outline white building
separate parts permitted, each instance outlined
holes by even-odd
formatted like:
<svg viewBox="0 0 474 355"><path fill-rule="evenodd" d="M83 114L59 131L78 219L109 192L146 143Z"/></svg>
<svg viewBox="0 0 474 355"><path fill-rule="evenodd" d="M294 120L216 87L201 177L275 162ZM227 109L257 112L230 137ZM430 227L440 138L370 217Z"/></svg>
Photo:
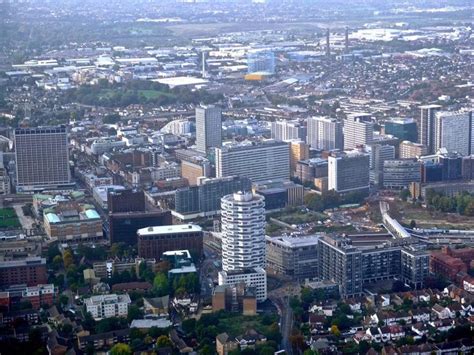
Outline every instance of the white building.
<svg viewBox="0 0 474 355"><path fill-rule="evenodd" d="M85 300L86 311L92 314L92 315L95 320L99 320L104 318L117 317L126 317L128 314L128 307L131 303L131 300L128 294L109 294L107 295L99 295L93 296Z"/></svg>
<svg viewBox="0 0 474 355"><path fill-rule="evenodd" d="M277 140L281 141L300 140L305 141L306 137L306 128L298 121L291 121L282 120L278 121L271 122L271 138Z"/></svg>
<svg viewBox="0 0 474 355"><path fill-rule="evenodd" d="M196 150L203 153L207 152L208 148L215 147L220 147L222 144L222 114L220 108L212 105L207 106L196 107L195 113L196 115Z"/></svg>
<svg viewBox="0 0 474 355"><path fill-rule="evenodd" d="M360 145L367 145L373 143L373 130L374 126L370 115L365 113L361 113L357 114L351 114L345 119L344 124L344 149L347 150L353 149Z"/></svg>
<svg viewBox="0 0 474 355"><path fill-rule="evenodd" d="M266 246L265 235L265 208L264 197L247 192L240 192L222 197L221 202L222 248L222 260L223 270L219 275L219 285L235 285L236 283L245 282L247 286L255 287L257 294L257 301L264 301L266 298L266 273L264 269L265 265L265 250Z"/></svg>
<svg viewBox="0 0 474 355"><path fill-rule="evenodd" d="M344 193L361 191L362 192L368 191L369 187L369 176L370 158L368 153L357 151L353 151L328 157L328 190L334 190L339 193Z"/></svg>
<svg viewBox="0 0 474 355"><path fill-rule="evenodd" d="M216 149L216 175L218 178L237 175L248 178L255 182L271 180L288 180L290 177L290 151L289 144L284 142L278 142L271 140L257 143L251 142L227 146Z"/></svg>
<svg viewBox="0 0 474 355"><path fill-rule="evenodd" d="M265 263L265 205L263 196L254 195L250 192L240 192L225 196L221 200L221 221L223 237L222 240L222 263L224 271L240 272L258 267L264 267Z"/></svg>
<svg viewBox="0 0 474 355"><path fill-rule="evenodd" d="M438 111L435 114L434 145L435 152L441 148L445 148L450 152L456 152L465 156L474 153L474 123L472 119L472 111L458 111L454 112L444 111Z"/></svg>
<svg viewBox="0 0 474 355"><path fill-rule="evenodd" d="M87 154L100 155L110 151L114 149L115 148L122 148L126 146L126 142L121 140L119 140L115 137L103 137L105 138L101 138L94 140L90 146L90 149L86 149Z"/></svg>
<svg viewBox="0 0 474 355"><path fill-rule="evenodd" d="M424 105L419 107L420 109L420 118L418 124L418 143L419 143L427 147L427 153L431 154L435 152L434 146L435 128L435 113L443 107L439 105Z"/></svg>
<svg viewBox="0 0 474 355"><path fill-rule="evenodd" d="M323 117L308 117L307 143L313 148L325 150L343 149L344 145L344 140L342 123L334 119Z"/></svg>

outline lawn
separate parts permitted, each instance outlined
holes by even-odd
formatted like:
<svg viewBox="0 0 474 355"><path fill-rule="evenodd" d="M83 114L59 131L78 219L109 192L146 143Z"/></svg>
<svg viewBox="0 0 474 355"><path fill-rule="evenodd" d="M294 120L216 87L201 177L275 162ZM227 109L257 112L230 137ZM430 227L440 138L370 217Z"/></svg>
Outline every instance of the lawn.
<svg viewBox="0 0 474 355"><path fill-rule="evenodd" d="M269 318L266 323L270 324L274 322L278 322L278 316L271 317L271 316L254 316L232 315L229 317L223 317L219 319L218 329L222 332L227 332L231 337L235 337L244 333L248 330L254 329L260 333L266 334L269 330L269 325L264 324L264 317L268 317Z"/></svg>
<svg viewBox="0 0 474 355"><path fill-rule="evenodd" d="M2 208L4 209L0 209L0 229L20 228L21 226L15 211L13 208Z"/></svg>

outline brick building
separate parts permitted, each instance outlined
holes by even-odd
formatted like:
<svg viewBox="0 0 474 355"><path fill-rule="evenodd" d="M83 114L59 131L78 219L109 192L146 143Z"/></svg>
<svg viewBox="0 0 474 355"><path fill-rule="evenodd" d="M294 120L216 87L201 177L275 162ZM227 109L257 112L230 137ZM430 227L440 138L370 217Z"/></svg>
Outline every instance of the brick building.
<svg viewBox="0 0 474 355"><path fill-rule="evenodd" d="M451 280L455 280L458 273L462 272L466 273L474 262L474 248L452 249L444 246L440 252L432 252L430 259L430 271L435 274L443 276Z"/></svg>
<svg viewBox="0 0 474 355"><path fill-rule="evenodd" d="M28 286L35 286L39 284L47 284L47 276L46 259L39 257L26 257L28 258L0 262L0 287L7 287L11 285L21 284L25 284Z"/></svg>

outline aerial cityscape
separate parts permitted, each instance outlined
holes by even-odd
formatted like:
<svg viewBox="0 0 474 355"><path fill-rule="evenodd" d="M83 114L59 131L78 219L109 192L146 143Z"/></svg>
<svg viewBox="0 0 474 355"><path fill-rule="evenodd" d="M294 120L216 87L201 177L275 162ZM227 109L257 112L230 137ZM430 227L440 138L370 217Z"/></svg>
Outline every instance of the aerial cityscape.
<svg viewBox="0 0 474 355"><path fill-rule="evenodd" d="M474 2L465 0L0 0L0 355L101 355L322 355L329 354L436 355L474 354Z"/></svg>

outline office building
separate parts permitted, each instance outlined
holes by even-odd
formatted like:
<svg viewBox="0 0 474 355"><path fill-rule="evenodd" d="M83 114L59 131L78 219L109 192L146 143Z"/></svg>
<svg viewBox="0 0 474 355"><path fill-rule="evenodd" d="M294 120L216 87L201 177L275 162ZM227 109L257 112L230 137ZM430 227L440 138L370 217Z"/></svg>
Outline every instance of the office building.
<svg viewBox="0 0 474 355"><path fill-rule="evenodd" d="M298 178L302 183L309 182L314 182L314 179L328 177L328 161L324 159L318 158L311 159L298 161L296 165L296 171L294 177Z"/></svg>
<svg viewBox="0 0 474 355"><path fill-rule="evenodd" d="M302 141L297 141L293 140L295 141L290 141L290 170L291 176L294 176L296 169L297 163L302 160L306 160L309 159L309 146L305 143Z"/></svg>
<svg viewBox="0 0 474 355"><path fill-rule="evenodd" d="M356 148L361 145L367 145L373 142L374 129L374 125L369 114L361 113L355 114L349 114L347 118L344 121L344 150L348 150Z"/></svg>
<svg viewBox="0 0 474 355"><path fill-rule="evenodd" d="M231 145L216 149L216 177L235 176L239 176L248 178L254 182L269 180L288 180L290 177L290 151L288 143L270 140L263 142Z"/></svg>
<svg viewBox="0 0 474 355"><path fill-rule="evenodd" d="M298 237L270 237L266 236L266 264L267 270L272 270L274 273L284 275L297 280L312 279L318 277L318 236Z"/></svg>
<svg viewBox="0 0 474 355"><path fill-rule="evenodd" d="M219 285L234 285L243 281L248 286L255 287L256 293L257 301L262 301L266 299L266 274L264 269L265 265L265 205L264 198L258 195L254 195L250 192L240 192L225 196L221 200L222 251L222 266L223 270L219 275Z"/></svg>
<svg viewBox="0 0 474 355"><path fill-rule="evenodd" d="M138 255L143 258L160 260L165 252L180 250L187 250L194 256L195 260L199 260L202 254L203 246L203 232L200 226L190 224L176 225L152 226L137 230L138 250Z"/></svg>
<svg viewBox="0 0 474 355"><path fill-rule="evenodd" d="M35 286L39 284L47 284L47 276L46 259L38 257L27 257L22 259L17 259L6 261L0 261L0 287L7 287L12 285L25 284L28 286Z"/></svg>
<svg viewBox="0 0 474 355"><path fill-rule="evenodd" d="M297 140L306 141L307 132L306 128L300 121L296 121L278 120L280 121L275 121L271 123L271 138L280 141L284 141Z"/></svg>
<svg viewBox="0 0 474 355"><path fill-rule="evenodd" d="M433 154L435 151L435 113L443 107L439 105L424 105L419 107L420 109L420 118L418 122L418 143L419 143L427 147L428 154Z"/></svg>
<svg viewBox="0 0 474 355"><path fill-rule="evenodd" d="M211 216L219 213L221 206L221 198L226 195L241 191L250 191L252 186L251 181L247 178L243 178L236 176L229 176L221 178L206 178L197 180L198 185L176 190L175 197L175 208L172 212L174 217L183 221L198 217Z"/></svg>
<svg viewBox="0 0 474 355"><path fill-rule="evenodd" d="M266 50L255 50L257 51L252 51L247 54L248 75L249 74L261 73L268 74L275 74L275 56L273 52Z"/></svg>
<svg viewBox="0 0 474 355"><path fill-rule="evenodd" d="M195 113L196 115L196 148L199 152L206 153L210 147L220 147L222 144L222 113L220 108L212 105L206 106L196 107Z"/></svg>
<svg viewBox="0 0 474 355"><path fill-rule="evenodd" d="M453 180L458 180L462 179L462 155L455 153L445 153L443 154L439 154L439 161L441 165L442 169L442 181Z"/></svg>
<svg viewBox="0 0 474 355"><path fill-rule="evenodd" d="M384 162L387 160L395 159L395 149L392 145L372 144L368 147L370 155L370 180L374 185L379 186L383 186L383 174Z"/></svg>
<svg viewBox="0 0 474 355"><path fill-rule="evenodd" d="M124 190L120 189L119 190L111 189L106 193L108 193L107 200L108 209L109 213L141 212L145 211L145 197L143 191L137 191L129 189Z"/></svg>
<svg viewBox="0 0 474 355"><path fill-rule="evenodd" d="M55 207L47 209L43 214L44 228L48 237L54 240L57 240L62 243L70 243L93 242L100 241L103 237L103 224L100 216L95 209L88 205L69 202L58 203Z"/></svg>
<svg viewBox="0 0 474 355"><path fill-rule="evenodd" d="M417 158L428 154L427 149L427 147L419 143L416 143L408 141L402 141L400 144L399 148L400 152L399 157L402 159L408 159Z"/></svg>
<svg viewBox="0 0 474 355"><path fill-rule="evenodd" d="M449 152L455 152L465 156L474 153L473 149L474 143L474 123L472 119L472 111L458 111L454 112L446 111L439 111L435 113L434 148L435 152L444 147Z"/></svg>
<svg viewBox="0 0 474 355"><path fill-rule="evenodd" d="M465 180L474 180L474 153L473 155L467 156L462 158L462 179Z"/></svg>
<svg viewBox="0 0 474 355"><path fill-rule="evenodd" d="M0 164L0 195L6 195L11 193L10 178L7 171L3 165L4 164Z"/></svg>
<svg viewBox="0 0 474 355"><path fill-rule="evenodd" d="M108 294L106 295L96 295L91 297L84 300L85 307L87 312L91 313L92 317L97 321L105 318L118 317L126 317L128 314L128 308L131 303L131 300L128 294Z"/></svg>
<svg viewBox="0 0 474 355"><path fill-rule="evenodd" d="M384 123L384 133L387 134L392 135L396 137L402 141L407 140L405 141L416 142L418 137L417 125L414 119L410 118L394 118Z"/></svg>
<svg viewBox="0 0 474 355"><path fill-rule="evenodd" d="M181 160L181 177L187 179L189 186L195 186L198 184L199 178L206 177L204 178L211 177L211 165L208 159L198 156L196 156L189 160Z"/></svg>
<svg viewBox="0 0 474 355"><path fill-rule="evenodd" d="M328 189L333 190L339 193L360 192L366 193L369 189L369 175L370 159L369 154L359 151L350 151L352 152L343 153L328 157Z"/></svg>
<svg viewBox="0 0 474 355"><path fill-rule="evenodd" d="M304 204L304 186L295 183L291 181L275 181L272 180L254 184L253 189L254 192L265 197L265 209L268 210L286 207L287 206L300 206Z"/></svg>
<svg viewBox="0 0 474 355"><path fill-rule="evenodd" d="M104 224L104 228L111 244L118 243L124 243L127 245L135 245L137 242L137 231L142 228L146 228L152 226L159 226L170 225L172 222L172 218L171 211L159 210L155 211L133 212L109 213L108 222Z"/></svg>
<svg viewBox="0 0 474 355"><path fill-rule="evenodd" d="M65 187L71 187L71 177L70 173L67 130L63 125L58 127L16 128L15 133L16 183L17 192L31 192L37 190L54 189Z"/></svg>
<svg viewBox="0 0 474 355"><path fill-rule="evenodd" d="M307 131L307 142L312 148L317 149L326 150L343 149L344 146L343 124L335 119L324 117L309 117L307 123L308 127Z"/></svg>
<svg viewBox="0 0 474 355"><path fill-rule="evenodd" d="M383 187L391 189L399 189L408 188L409 184L413 182L421 182L422 162L412 159L399 159L397 160L388 160L384 161L383 166Z"/></svg>

